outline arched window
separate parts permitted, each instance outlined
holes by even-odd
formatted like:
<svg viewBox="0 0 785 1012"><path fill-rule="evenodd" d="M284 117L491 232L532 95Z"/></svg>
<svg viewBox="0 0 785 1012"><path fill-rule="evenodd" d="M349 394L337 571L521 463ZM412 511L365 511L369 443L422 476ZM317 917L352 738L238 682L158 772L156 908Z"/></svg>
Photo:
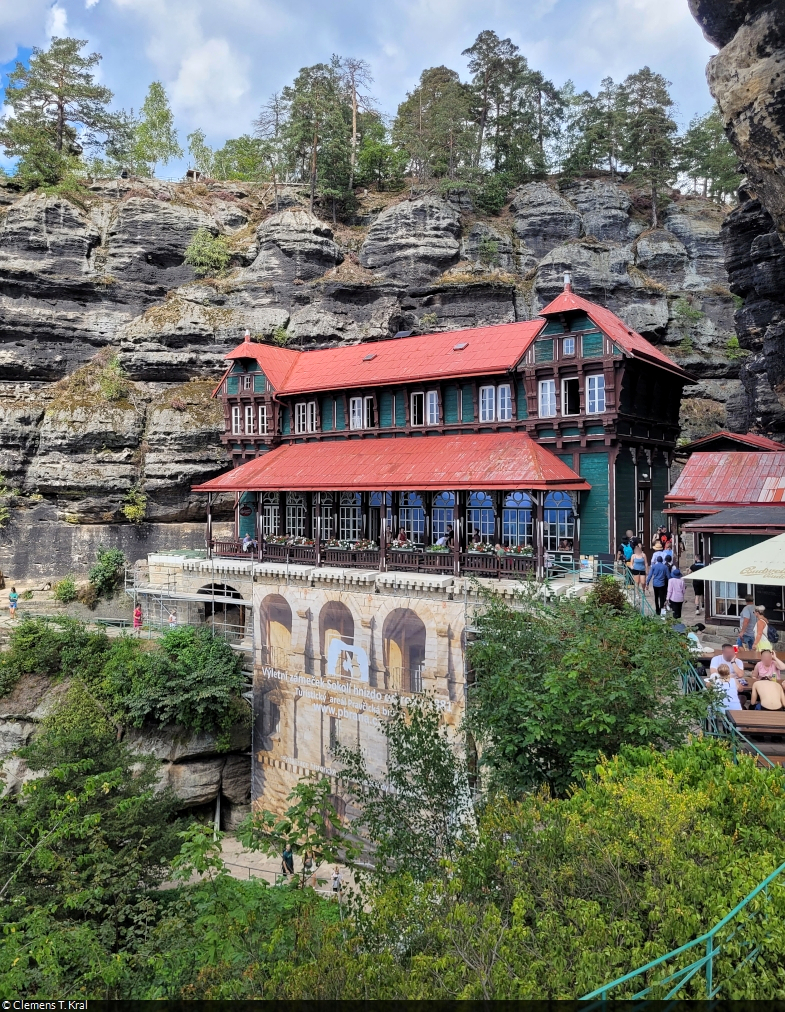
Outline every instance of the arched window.
<svg viewBox="0 0 785 1012"><path fill-rule="evenodd" d="M262 498L262 511L263 533L265 537L278 534L279 526L279 497L278 493L263 493Z"/></svg>
<svg viewBox="0 0 785 1012"><path fill-rule="evenodd" d="M449 528L453 527L454 521L454 506L455 498L453 492L441 492L434 496L432 514L432 539L435 544L440 538L445 537Z"/></svg>
<svg viewBox="0 0 785 1012"><path fill-rule="evenodd" d="M291 493L287 493L286 506L286 534L295 537L305 537L306 510L306 499L303 493Z"/></svg>
<svg viewBox="0 0 785 1012"><path fill-rule="evenodd" d="M333 496L328 493L321 493L321 513L322 523L320 536L322 540L328 540L333 537L334 532L333 513ZM319 520L320 507L314 504L312 510L312 530L314 533L314 538L319 530L318 520Z"/></svg>
<svg viewBox="0 0 785 1012"><path fill-rule="evenodd" d="M409 539L415 542L422 542L425 530L425 515L421 494L414 492L403 492L400 497L399 528L404 531Z"/></svg>
<svg viewBox="0 0 785 1012"><path fill-rule="evenodd" d="M549 492L544 501L544 546L547 551L573 551L575 528L575 519L572 500L568 494L560 491Z"/></svg>
<svg viewBox="0 0 785 1012"><path fill-rule="evenodd" d="M514 492L507 495L504 504L502 522L502 532L503 542L508 546L529 545L533 544L533 532L531 502L530 498L525 492Z"/></svg>
<svg viewBox="0 0 785 1012"><path fill-rule="evenodd" d="M495 517L492 498L485 492L472 492L469 497L469 501L467 533L470 539L477 535L484 542L493 541L495 534Z"/></svg>
<svg viewBox="0 0 785 1012"><path fill-rule="evenodd" d="M339 520L339 535L342 540L355 541L362 539L362 514L360 493L345 492L341 494Z"/></svg>

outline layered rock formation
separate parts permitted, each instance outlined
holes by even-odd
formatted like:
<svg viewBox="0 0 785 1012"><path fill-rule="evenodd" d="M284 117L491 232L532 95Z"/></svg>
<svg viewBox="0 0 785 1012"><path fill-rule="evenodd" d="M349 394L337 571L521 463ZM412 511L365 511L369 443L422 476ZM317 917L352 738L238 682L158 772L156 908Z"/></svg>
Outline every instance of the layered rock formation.
<svg viewBox="0 0 785 1012"><path fill-rule="evenodd" d="M20 494L11 500L12 523L0 533L0 568L11 574L50 577L85 568L99 543L120 545L132 558L158 547L198 547L203 543L202 506L189 487L226 467L218 439L224 421L210 393L223 368L223 357L248 327L257 341L274 337L298 348L393 337L398 331L426 332L529 319L561 290L563 271L572 270L576 291L612 309L700 377L685 403L685 434L698 435L720 424L744 429L769 395L739 378L746 361L732 348L734 303L723 262L722 211L706 200L674 194L657 231L649 229L645 203L633 187L606 178L582 179L560 190L553 182L535 182L519 188L496 218L477 214L467 191L439 195L369 195L358 213L359 226L332 226L308 213L294 186L280 195L276 213L270 188L240 184L188 185L145 180L99 182L77 197L16 194L0 186L0 472ZM233 259L225 276L199 280L184 262L185 249L198 227L226 237ZM146 496L145 523L127 524L124 512L132 488Z"/></svg>
<svg viewBox="0 0 785 1012"><path fill-rule="evenodd" d="M250 811L251 772L249 728L237 726L231 733L228 747L220 746L215 735L205 732L194 734L177 727L130 729L125 732L124 739L135 754L155 757L159 762L159 782L162 789L168 787L174 792L182 809L192 809L214 804L220 795L222 825L223 829L233 829ZM43 719L56 707L68 688L68 681L53 683L45 676L27 675L20 680L9 695L0 700L0 796L19 794L25 782L37 775L28 769L24 759L14 754L33 740Z"/></svg>
<svg viewBox="0 0 785 1012"><path fill-rule="evenodd" d="M740 207L729 215L722 232L731 291L744 302L736 314L736 329L744 357L740 373L743 391L739 411L741 426L775 433L785 432L785 247L782 240L785 235L785 0L731 0L689 0L691 10L707 38L721 50L708 64L707 80L725 121L727 132L747 175L740 194Z"/></svg>

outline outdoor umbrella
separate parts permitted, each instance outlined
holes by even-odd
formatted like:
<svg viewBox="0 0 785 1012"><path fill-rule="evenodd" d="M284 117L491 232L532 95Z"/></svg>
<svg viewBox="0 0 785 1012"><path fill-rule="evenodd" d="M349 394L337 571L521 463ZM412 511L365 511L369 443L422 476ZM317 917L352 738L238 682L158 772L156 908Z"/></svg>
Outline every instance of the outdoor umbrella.
<svg viewBox="0 0 785 1012"><path fill-rule="evenodd" d="M785 585L785 534L781 534L711 564L693 574L684 574L684 580L715 581L774 586Z"/></svg>

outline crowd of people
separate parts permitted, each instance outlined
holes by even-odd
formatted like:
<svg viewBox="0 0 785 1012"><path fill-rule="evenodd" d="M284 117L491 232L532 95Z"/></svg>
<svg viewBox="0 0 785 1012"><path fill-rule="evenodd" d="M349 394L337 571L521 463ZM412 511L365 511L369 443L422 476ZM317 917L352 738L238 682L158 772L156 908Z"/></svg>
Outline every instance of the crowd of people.
<svg viewBox="0 0 785 1012"><path fill-rule="evenodd" d="M737 654L738 646L726 643L719 654L711 659L707 683L719 689L723 697L722 706L728 710L740 710L745 708L746 697L749 693L749 709L772 711L785 710L785 690L783 686L785 665L769 646L760 650L760 659L755 664L751 673L747 676L742 659Z"/></svg>
<svg viewBox="0 0 785 1012"><path fill-rule="evenodd" d="M686 588L682 573L675 560L676 550L672 535L664 526L660 526L652 540L650 562L643 546L642 539L629 529L618 547L616 555L617 562L628 567L634 582L644 594L651 585L655 610L664 616L669 609L675 619L680 620L685 599ZM702 581L693 580L693 589L695 594L696 614L703 610L704 586ZM704 566L702 558L697 556L690 570L691 573L698 573ZM678 550L684 551L683 544L679 538Z"/></svg>

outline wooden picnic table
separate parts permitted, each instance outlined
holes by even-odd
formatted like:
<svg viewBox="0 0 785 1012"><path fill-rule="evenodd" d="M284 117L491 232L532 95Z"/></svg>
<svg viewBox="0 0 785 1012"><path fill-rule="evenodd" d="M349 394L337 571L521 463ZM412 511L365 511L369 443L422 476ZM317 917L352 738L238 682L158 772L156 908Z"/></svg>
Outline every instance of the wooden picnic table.
<svg viewBox="0 0 785 1012"><path fill-rule="evenodd" d="M727 710L727 716L742 733L768 733L785 734L785 710L773 711L761 709L763 710Z"/></svg>

